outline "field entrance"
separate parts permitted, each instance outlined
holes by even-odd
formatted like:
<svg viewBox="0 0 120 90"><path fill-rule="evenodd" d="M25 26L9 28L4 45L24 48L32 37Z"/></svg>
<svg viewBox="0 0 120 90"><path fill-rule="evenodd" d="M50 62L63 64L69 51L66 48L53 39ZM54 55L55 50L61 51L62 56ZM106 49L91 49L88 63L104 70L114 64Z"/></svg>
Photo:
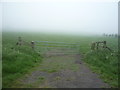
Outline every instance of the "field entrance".
<svg viewBox="0 0 120 90"><path fill-rule="evenodd" d="M55 42L41 41L35 43L36 45L35 50L44 56L42 63L40 63L38 67L34 67L36 68L30 73L25 75L25 77L21 78L18 80L16 85L13 85L13 87L30 88L30 87L35 88L93 88L110 87L100 79L98 78L97 74L93 73L84 63L81 59L81 55L79 53L79 49L78 49L80 46L78 44L74 43Z"/></svg>

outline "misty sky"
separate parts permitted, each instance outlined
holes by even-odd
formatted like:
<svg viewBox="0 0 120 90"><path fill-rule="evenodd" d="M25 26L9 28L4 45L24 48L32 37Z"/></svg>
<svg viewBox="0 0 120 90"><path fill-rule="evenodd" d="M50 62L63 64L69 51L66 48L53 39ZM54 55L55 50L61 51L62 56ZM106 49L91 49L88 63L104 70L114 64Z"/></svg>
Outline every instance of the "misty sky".
<svg viewBox="0 0 120 90"><path fill-rule="evenodd" d="M79 34L86 33L94 33L98 34L107 33L117 33L118 31L118 3L114 2L90 2L86 3L88 2L40 2L34 3L36 2L28 3L29 2L24 3L20 2L21 3L12 2L8 2L10 3L3 3L2 13L3 23L2 21L3 27L3 31L7 30L16 31L34 31L49 32L68 33L75 33Z"/></svg>

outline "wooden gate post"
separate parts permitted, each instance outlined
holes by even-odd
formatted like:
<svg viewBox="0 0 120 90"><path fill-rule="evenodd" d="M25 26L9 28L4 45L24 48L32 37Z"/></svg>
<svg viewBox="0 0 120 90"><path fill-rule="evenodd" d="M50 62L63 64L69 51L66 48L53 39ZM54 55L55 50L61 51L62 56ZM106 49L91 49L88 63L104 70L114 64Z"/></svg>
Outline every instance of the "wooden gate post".
<svg viewBox="0 0 120 90"><path fill-rule="evenodd" d="M95 50L95 43L93 41L91 45L91 50Z"/></svg>
<svg viewBox="0 0 120 90"><path fill-rule="evenodd" d="M22 45L22 41L21 37L18 37L19 45L21 46Z"/></svg>
<svg viewBox="0 0 120 90"><path fill-rule="evenodd" d="M18 42L15 44L21 46L22 45L22 41L21 37L18 37Z"/></svg>
<svg viewBox="0 0 120 90"><path fill-rule="evenodd" d="M32 41L31 44L32 49L34 49L35 45L34 41Z"/></svg>
<svg viewBox="0 0 120 90"><path fill-rule="evenodd" d="M103 41L103 48L106 48L106 41Z"/></svg>
<svg viewBox="0 0 120 90"><path fill-rule="evenodd" d="M96 42L96 48L98 51L99 46L99 42Z"/></svg>

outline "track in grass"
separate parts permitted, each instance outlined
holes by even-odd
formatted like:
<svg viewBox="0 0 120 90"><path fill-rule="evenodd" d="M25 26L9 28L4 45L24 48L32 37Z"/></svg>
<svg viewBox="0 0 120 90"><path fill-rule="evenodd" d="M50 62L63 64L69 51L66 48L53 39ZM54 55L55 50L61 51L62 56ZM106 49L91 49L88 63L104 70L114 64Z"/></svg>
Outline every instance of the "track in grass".
<svg viewBox="0 0 120 90"><path fill-rule="evenodd" d="M50 49L48 50L50 51L45 52L43 62L37 67L31 73L27 74L23 77L16 81L18 82L12 86L15 87L19 87L23 88L27 87L36 88L98 88L109 87L109 85L105 83L100 79L98 75L92 72L85 64L81 59L81 57L76 50L76 53L71 53L74 52L75 52L75 50L66 48L66 49L61 48L61 49L56 48L52 49L54 48ZM71 52L70 54L67 52ZM58 52L60 53L57 53Z"/></svg>

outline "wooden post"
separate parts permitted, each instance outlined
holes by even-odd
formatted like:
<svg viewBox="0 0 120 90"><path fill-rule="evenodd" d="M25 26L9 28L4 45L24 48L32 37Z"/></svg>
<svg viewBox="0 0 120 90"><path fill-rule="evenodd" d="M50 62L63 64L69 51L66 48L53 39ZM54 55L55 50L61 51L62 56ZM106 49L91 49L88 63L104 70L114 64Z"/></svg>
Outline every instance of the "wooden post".
<svg viewBox="0 0 120 90"><path fill-rule="evenodd" d="M98 51L99 46L99 42L96 42L96 48Z"/></svg>
<svg viewBox="0 0 120 90"><path fill-rule="evenodd" d="M95 50L95 43L93 41L91 45L91 50Z"/></svg>
<svg viewBox="0 0 120 90"><path fill-rule="evenodd" d="M18 37L19 45L21 46L22 45L22 41L21 37Z"/></svg>
<svg viewBox="0 0 120 90"><path fill-rule="evenodd" d="M103 42L99 42L99 48L103 47Z"/></svg>
<svg viewBox="0 0 120 90"><path fill-rule="evenodd" d="M35 45L34 41L32 41L31 44L32 49L34 49Z"/></svg>
<svg viewBox="0 0 120 90"><path fill-rule="evenodd" d="M18 37L18 43L17 41L16 45L20 45L21 46L22 45L22 41L21 37Z"/></svg>
<svg viewBox="0 0 120 90"><path fill-rule="evenodd" d="M103 41L103 48L106 48L106 41Z"/></svg>

